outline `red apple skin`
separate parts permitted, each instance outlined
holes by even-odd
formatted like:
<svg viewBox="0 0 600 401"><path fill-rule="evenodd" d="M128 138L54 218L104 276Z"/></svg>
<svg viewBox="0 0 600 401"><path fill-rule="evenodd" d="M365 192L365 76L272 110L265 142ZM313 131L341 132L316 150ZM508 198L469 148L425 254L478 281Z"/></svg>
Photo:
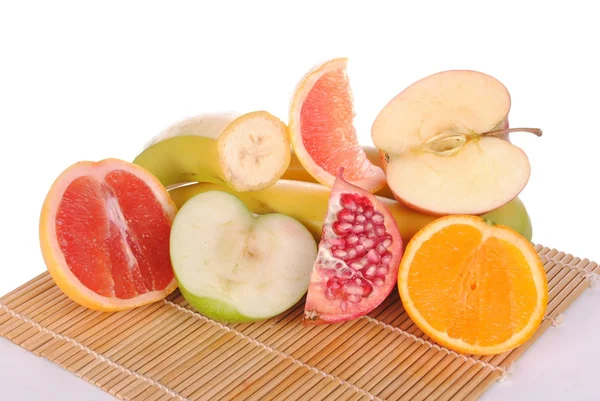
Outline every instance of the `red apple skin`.
<svg viewBox="0 0 600 401"><path fill-rule="evenodd" d="M420 213L436 217L440 217L447 216L447 213L441 213L424 209L416 205L414 205L406 201L399 196L392 190L390 189L395 199L400 203L411 209L416 211ZM519 194L516 195L503 204L491 210L479 213L466 213L475 215L482 216L493 211L505 206L517 198Z"/></svg>

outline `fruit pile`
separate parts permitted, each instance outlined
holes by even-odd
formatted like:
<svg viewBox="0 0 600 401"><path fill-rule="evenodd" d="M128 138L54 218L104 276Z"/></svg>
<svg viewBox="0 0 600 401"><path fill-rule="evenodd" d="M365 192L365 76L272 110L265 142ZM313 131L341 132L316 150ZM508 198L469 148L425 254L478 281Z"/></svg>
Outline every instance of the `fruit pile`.
<svg viewBox="0 0 600 401"><path fill-rule="evenodd" d="M473 354L495 354L512 349L530 338L543 319L548 297L546 274L531 241L531 223L519 195L529 179L530 167L526 153L510 142L510 132L523 131L541 135L541 130L508 128L509 92L497 79L477 71L453 70L430 75L405 88L382 109L372 125L373 148L360 146L353 124L353 103L344 58L326 62L305 75L295 90L287 124L264 110L242 114L205 114L179 122L149 141L133 162L114 159L74 163L55 180L46 196L40 218L40 244L47 268L59 288L74 301L90 309L109 312L134 308L161 300L178 288L187 301L201 314L222 322L250 322L271 318L304 301L303 325L337 324L369 314L397 287L403 307L418 327L433 340L455 351Z"/></svg>

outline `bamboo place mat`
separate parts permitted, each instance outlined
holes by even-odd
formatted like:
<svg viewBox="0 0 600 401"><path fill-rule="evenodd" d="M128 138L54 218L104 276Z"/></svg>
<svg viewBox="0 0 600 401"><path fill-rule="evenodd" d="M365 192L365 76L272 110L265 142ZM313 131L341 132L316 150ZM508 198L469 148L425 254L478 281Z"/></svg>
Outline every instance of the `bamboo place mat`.
<svg viewBox="0 0 600 401"><path fill-rule="evenodd" d="M475 400L493 383L503 378L511 364L550 326L560 322L561 314L599 275L598 264L537 245L536 249L542 258L548 277L550 292L547 314L537 332L528 343L510 352L495 356L481 357L458 354L433 343L408 319L395 290L378 308L368 315L343 324L307 327L302 327L303 301L285 313L266 321L250 324L220 324L193 311L177 291L163 301L125 312L101 313L78 306L63 295L46 272L0 299L0 334L38 356L44 357L120 399L145 401L168 400L409 400Z"/></svg>

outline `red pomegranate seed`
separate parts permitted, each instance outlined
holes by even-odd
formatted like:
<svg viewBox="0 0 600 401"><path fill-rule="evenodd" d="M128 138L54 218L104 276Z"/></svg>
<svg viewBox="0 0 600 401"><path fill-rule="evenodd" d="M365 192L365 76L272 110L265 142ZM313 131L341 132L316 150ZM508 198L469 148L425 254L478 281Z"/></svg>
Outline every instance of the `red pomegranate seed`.
<svg viewBox="0 0 600 401"><path fill-rule="evenodd" d="M352 222L355 220L355 216L354 213L347 209L342 209L338 214L337 216L338 220L346 221L348 222Z"/></svg>
<svg viewBox="0 0 600 401"><path fill-rule="evenodd" d="M367 257L370 263L379 263L381 259L381 256L373 249L372 249L367 253Z"/></svg>
<svg viewBox="0 0 600 401"><path fill-rule="evenodd" d="M336 221L333 225L333 231L338 235L342 235L354 229L351 223L346 222Z"/></svg>

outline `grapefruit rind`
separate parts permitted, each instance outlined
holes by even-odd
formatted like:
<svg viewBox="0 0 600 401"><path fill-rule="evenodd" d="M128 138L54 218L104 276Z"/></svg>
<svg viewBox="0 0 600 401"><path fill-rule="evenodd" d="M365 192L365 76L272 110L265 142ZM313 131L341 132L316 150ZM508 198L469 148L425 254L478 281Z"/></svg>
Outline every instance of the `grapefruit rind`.
<svg viewBox="0 0 600 401"><path fill-rule="evenodd" d="M68 266L58 242L55 228L58 208L64 193L72 181L83 174L101 179L112 170L121 169L135 175L146 183L162 206L165 213L169 220L172 221L177 211L176 205L171 199L163 185L153 176L142 168L119 159L109 158L98 162L86 161L76 162L61 173L53 183L43 203L39 225L39 238L42 255L48 271L57 286L73 301L89 309L106 312L110 312L129 309L152 303L165 297L174 291L178 287L175 277L164 290L147 292L130 299L123 299L107 297L100 295L83 285Z"/></svg>
<svg viewBox="0 0 600 401"><path fill-rule="evenodd" d="M543 264L531 242L507 226L499 225L491 226L480 217L469 215L453 215L438 218L421 229L413 238L406 247L398 272L398 289L401 301L408 315L419 328L434 341L448 349L467 354L480 355L495 355L511 350L525 343L535 332L539 326L544 316L548 300L548 285ZM531 269L532 276L537 292L537 301L536 306L527 325L504 342L493 346L480 346L468 343L461 339L454 338L445 333L435 329L424 317L412 302L408 288L408 277L411 264L422 244L443 228L455 224L466 224L474 226L482 231L484 237L495 237L506 241L515 245L521 249Z"/></svg>
<svg viewBox="0 0 600 401"><path fill-rule="evenodd" d="M303 143L302 134L302 130L301 113L304 102L316 83L326 74L332 72L346 70L348 58L336 58L328 61L315 67L308 72L299 83L295 89L293 97L290 105L289 124L290 141L295 155L306 170L312 175L314 179L323 185L332 188L338 171L327 171L316 163L308 152ZM385 187L386 183L385 175L382 169L370 161L362 148L356 150L363 153L361 159L370 164L369 175L361 179L351 179L346 178L348 182L372 193L376 192ZM343 142L339 144L343 147Z"/></svg>

